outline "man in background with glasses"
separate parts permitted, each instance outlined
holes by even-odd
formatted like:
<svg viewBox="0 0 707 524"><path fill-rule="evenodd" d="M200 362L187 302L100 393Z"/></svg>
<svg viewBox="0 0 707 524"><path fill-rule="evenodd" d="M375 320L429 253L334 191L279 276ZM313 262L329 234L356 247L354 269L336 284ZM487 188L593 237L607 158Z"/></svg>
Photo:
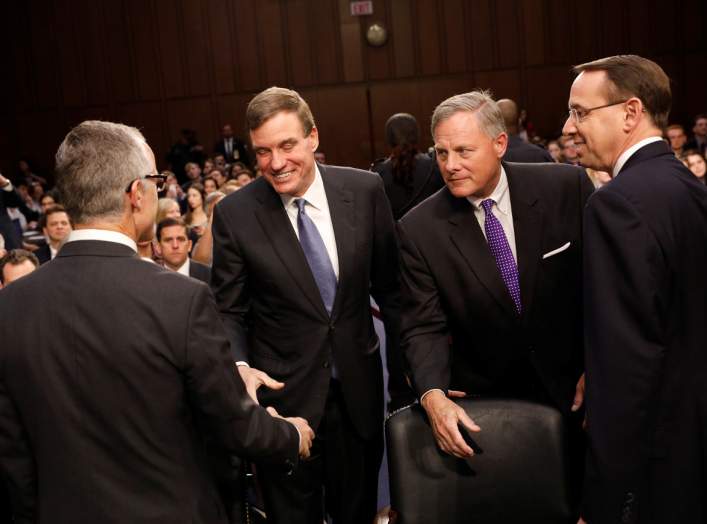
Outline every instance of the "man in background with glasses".
<svg viewBox="0 0 707 524"><path fill-rule="evenodd" d="M587 419L589 448L582 515L588 523L666 523L707 522L707 438L707 350L707 190L673 154L661 137L668 120L671 102L670 80L656 63L638 56L626 55L601 59L575 67L576 78L569 94L569 116L562 131L574 139L582 166L611 173L614 179L590 198L585 211L584 296Z"/></svg>
<svg viewBox="0 0 707 524"><path fill-rule="evenodd" d="M299 455L308 456L313 432L302 418L278 419L250 399L229 358L229 346L207 285L141 261L136 255L136 243L152 239L157 205L157 187L164 179L156 173L154 155L138 130L119 124L89 120L70 130L56 154L57 188L76 227L52 263L13 283L0 294L0 465L10 488L15 522L130 523L176 522L227 523L227 517L203 449L204 434L234 453L291 469ZM26 312L32 308L32 325L27 325Z"/></svg>

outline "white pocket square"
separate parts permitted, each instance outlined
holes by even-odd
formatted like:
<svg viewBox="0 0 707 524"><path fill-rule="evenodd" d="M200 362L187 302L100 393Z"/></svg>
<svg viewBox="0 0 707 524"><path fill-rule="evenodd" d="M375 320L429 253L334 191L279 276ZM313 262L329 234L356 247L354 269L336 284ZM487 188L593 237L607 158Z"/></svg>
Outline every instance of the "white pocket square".
<svg viewBox="0 0 707 524"><path fill-rule="evenodd" d="M570 247L571 243L572 242L568 242L562 246L543 255L542 258L543 260L564 251Z"/></svg>

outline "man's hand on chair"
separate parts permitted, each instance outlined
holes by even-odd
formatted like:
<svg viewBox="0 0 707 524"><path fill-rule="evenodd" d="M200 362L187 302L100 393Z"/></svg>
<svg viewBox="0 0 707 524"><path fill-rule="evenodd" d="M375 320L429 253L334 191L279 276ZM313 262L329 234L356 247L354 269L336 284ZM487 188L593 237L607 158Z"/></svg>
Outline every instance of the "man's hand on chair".
<svg viewBox="0 0 707 524"><path fill-rule="evenodd" d="M425 395L421 402L430 420L435 438L439 446L443 451L459 458L471 457L474 453L470 446L466 443L458 428L460 423L470 431L477 432L482 429L467 415L465 411L446 396L440 390L433 390Z"/></svg>

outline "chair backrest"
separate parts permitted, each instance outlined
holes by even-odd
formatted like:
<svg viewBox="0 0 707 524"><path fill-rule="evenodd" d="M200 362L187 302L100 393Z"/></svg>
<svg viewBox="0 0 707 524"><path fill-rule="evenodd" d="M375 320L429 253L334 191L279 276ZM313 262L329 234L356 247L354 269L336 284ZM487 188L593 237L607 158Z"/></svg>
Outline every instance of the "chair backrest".
<svg viewBox="0 0 707 524"><path fill-rule="evenodd" d="M542 524L567 523L571 515L569 499L566 440L561 413L550 407L523 401L487 399L462 399L457 402L481 428L480 432L470 434L481 452L468 459L458 459L443 452L437 447L429 422L423 409L417 404L405 408L390 416L386 423L386 432L392 509L399 515L396 524L462 523L467 524L502 524L507 523Z"/></svg>

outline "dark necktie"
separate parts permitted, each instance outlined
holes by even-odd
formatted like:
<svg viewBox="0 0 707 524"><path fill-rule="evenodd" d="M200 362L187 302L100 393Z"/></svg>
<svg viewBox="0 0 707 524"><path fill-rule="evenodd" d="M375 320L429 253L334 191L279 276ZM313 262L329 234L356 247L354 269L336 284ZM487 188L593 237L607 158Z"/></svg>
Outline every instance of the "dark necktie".
<svg viewBox="0 0 707 524"><path fill-rule="evenodd" d="M333 266L321 236L313 221L305 212L306 199L295 199L295 203L298 208L298 215L297 224L300 243L311 270L327 312L331 314L336 293L337 281Z"/></svg>
<svg viewBox="0 0 707 524"><path fill-rule="evenodd" d="M518 269L511 249L507 238L500 222L492 212L492 208L495 203L494 199L485 199L481 204L485 214L485 231L488 244L504 282L516 307L516 311L520 314L522 310L519 283Z"/></svg>

